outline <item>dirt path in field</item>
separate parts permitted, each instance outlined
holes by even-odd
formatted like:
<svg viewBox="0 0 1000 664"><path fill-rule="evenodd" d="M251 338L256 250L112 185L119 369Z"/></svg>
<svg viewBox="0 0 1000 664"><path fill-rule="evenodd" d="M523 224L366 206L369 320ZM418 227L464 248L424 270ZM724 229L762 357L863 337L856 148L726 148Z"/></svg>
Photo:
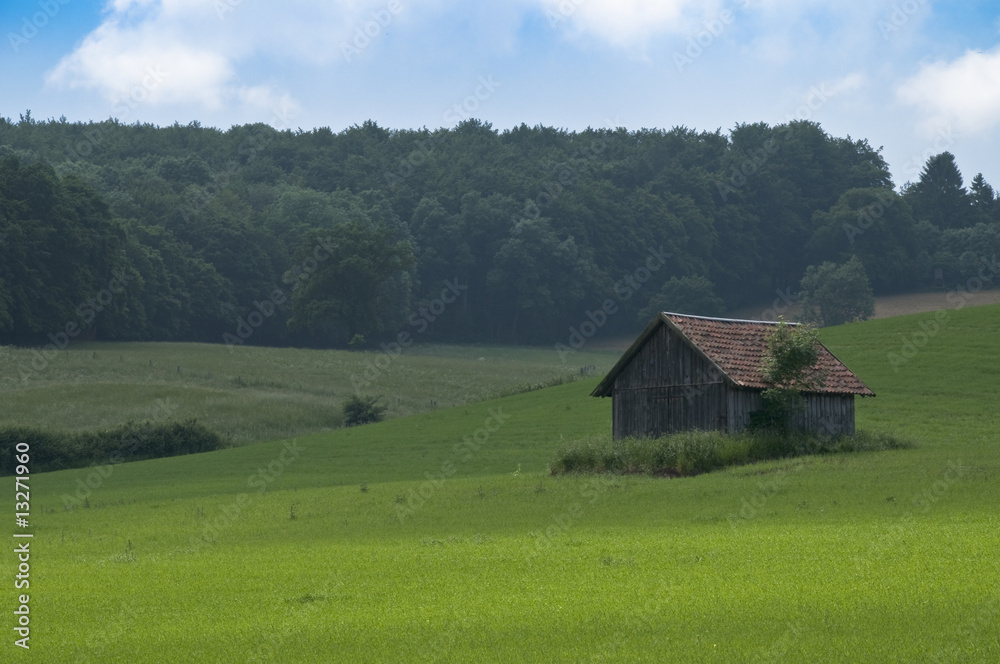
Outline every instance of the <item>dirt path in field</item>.
<svg viewBox="0 0 1000 664"><path fill-rule="evenodd" d="M875 303L875 319L887 318L904 315L934 311L954 306L947 301L949 291L941 290L927 293L914 293L877 297ZM796 304L783 309L784 304L780 299L774 302L752 307L746 307L729 313L726 317L755 320L774 320L774 314L778 313L788 320L797 320L801 310ZM964 306L980 306L1000 303L1000 289L982 291L969 295Z"/></svg>
<svg viewBox="0 0 1000 664"><path fill-rule="evenodd" d="M943 290L925 293L913 293L876 297L874 318L878 319L934 311L944 308L954 308L947 300L948 291ZM777 313L789 321L797 321L801 309L795 305L788 306L779 299L774 302L765 303L755 306L744 307L727 313L725 317L737 319L756 320L775 320ZM606 350L625 351L635 339L634 337L621 337L610 339L595 339L588 344L588 350ZM969 295L965 302L965 307L1000 304L1000 289L982 291Z"/></svg>

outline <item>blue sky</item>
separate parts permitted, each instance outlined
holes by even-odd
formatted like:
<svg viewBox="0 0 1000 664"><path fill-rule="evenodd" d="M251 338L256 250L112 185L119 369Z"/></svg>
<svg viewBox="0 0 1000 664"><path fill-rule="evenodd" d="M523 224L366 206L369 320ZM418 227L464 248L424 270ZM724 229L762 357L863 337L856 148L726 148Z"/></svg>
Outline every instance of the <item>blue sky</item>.
<svg viewBox="0 0 1000 664"><path fill-rule="evenodd" d="M817 121L832 135L866 138L888 159L897 185L915 179L926 157L948 149L955 154L967 182L979 171L1000 188L1000 2L752 0L515 0L472 3L451 0L38 0L7 0L0 8L0 115L15 119L28 108L37 119L101 120L114 115L124 122L189 123L221 127L257 121L291 129L326 126L338 131L371 118L391 128L452 126L464 117L477 117L502 130L525 122L574 129L592 127L730 129L738 123L802 118Z"/></svg>

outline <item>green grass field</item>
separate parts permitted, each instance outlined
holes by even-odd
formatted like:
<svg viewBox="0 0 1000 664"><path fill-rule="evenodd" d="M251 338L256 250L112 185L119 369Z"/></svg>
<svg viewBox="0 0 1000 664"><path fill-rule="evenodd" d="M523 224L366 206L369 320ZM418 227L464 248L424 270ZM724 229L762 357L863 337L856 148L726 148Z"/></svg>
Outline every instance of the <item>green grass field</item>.
<svg viewBox="0 0 1000 664"><path fill-rule="evenodd" d="M112 427L128 420L182 420L196 418L238 444L280 438L341 427L343 401L353 393L382 395L389 419L477 401L501 393L564 378L579 378L581 366L594 366L597 372L609 370L618 357L618 353L578 351L563 362L554 348L415 345L395 353L381 351L353 352L167 343L80 343L47 360L35 350L0 347L0 425L17 425L72 431Z"/></svg>
<svg viewBox="0 0 1000 664"><path fill-rule="evenodd" d="M822 338L879 396L858 402L859 427L897 433L917 442L917 449L793 459L739 467L678 480L631 476L548 476L547 465L561 445L610 428L610 401L588 397L597 379L356 427L199 455L32 476L31 652L4 656L4 661L83 662L1000 662L1000 477L997 346L1000 306L949 312L932 337L914 337L934 313L824 329ZM17 561L11 552L2 558L4 575L13 580ZM915 346L904 364L895 359L906 338ZM2 598L12 628L15 590Z"/></svg>

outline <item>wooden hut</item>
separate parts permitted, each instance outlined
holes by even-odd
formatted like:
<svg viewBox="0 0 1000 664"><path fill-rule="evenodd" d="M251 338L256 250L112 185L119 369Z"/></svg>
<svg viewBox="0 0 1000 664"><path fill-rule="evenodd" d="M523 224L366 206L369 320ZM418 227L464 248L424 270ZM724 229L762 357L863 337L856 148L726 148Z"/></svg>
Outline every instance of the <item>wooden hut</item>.
<svg viewBox="0 0 1000 664"><path fill-rule="evenodd" d="M763 381L760 372L766 349L766 337L779 323L758 321L700 317L664 312L655 317L592 393L596 397L611 397L613 401L613 437L658 436L690 429L740 431L748 427L751 413L762 408L762 391L770 386ZM794 417L792 425L798 428L834 435L853 435L855 430L854 395L875 396L872 391L825 347L821 346L818 361L813 370L821 386L814 392L804 393L804 409Z"/></svg>

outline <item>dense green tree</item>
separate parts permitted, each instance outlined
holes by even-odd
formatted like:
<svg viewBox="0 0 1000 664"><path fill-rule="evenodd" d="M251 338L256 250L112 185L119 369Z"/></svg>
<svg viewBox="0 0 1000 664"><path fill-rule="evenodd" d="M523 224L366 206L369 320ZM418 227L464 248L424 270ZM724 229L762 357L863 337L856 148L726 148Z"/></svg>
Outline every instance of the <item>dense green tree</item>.
<svg viewBox="0 0 1000 664"><path fill-rule="evenodd" d="M831 326L871 318L874 314L874 298L863 263L856 256L841 265L830 262L825 262L819 266L809 266L801 281L801 290L799 294L804 320L819 325Z"/></svg>
<svg viewBox="0 0 1000 664"><path fill-rule="evenodd" d="M449 279L458 279L467 284L470 271L474 268L475 260L469 242L470 238L464 214L450 213L434 197L425 197L420 201L410 221L409 227L420 247L419 266L419 277L421 292L429 295L440 291L442 282Z"/></svg>
<svg viewBox="0 0 1000 664"><path fill-rule="evenodd" d="M803 405L803 393L817 388L823 381L823 377L813 369L819 357L820 343L816 330L808 325L790 325L782 321L767 335L765 352L761 368L761 378L771 386L762 392L763 409L751 414L751 426L787 431L794 415Z"/></svg>
<svg viewBox="0 0 1000 664"><path fill-rule="evenodd" d="M310 231L296 255L296 263L304 268L296 282L292 297L292 317L288 322L292 329L306 328L315 333L330 335L331 341L345 343L358 334L364 335L377 334L385 330L384 303L394 300L391 286L400 284L395 279L410 268L414 261L412 247L408 241L398 240L396 231L384 224L373 226L361 220L347 222L329 231Z"/></svg>
<svg viewBox="0 0 1000 664"><path fill-rule="evenodd" d="M963 184L963 179L952 153L944 152L929 158L920 174L918 182L910 186L905 193L917 220L926 220L942 229L967 227L973 223L972 202Z"/></svg>
<svg viewBox="0 0 1000 664"><path fill-rule="evenodd" d="M942 256L947 256L953 259L945 263L947 267L947 280L952 281L964 281L982 274L995 282L997 278L995 268L996 260L1000 253L1000 224L987 224L981 223L970 228L952 229L942 232L940 244Z"/></svg>
<svg viewBox="0 0 1000 664"><path fill-rule="evenodd" d="M602 334L634 334L637 315L665 284L705 279L728 308L759 304L796 287L808 266L858 257L879 293L929 286L934 267L944 268L947 279L971 278L993 246L999 221L996 194L980 175L963 195L960 172L949 154L931 160L920 180L896 196L884 158L864 140L830 136L815 122L739 124L728 133L685 128L629 130L619 127L574 132L537 125L498 131L480 120L459 118L451 129L388 130L370 121L338 132L278 130L261 123L221 131L194 123L164 127L113 120L98 122L36 121L28 112L16 120L0 118L0 159L16 159L0 173L0 312L3 339L43 339L118 270L129 277L128 288L93 317L99 336L108 338L220 340L262 307L272 313L246 343L344 343L347 318L317 303L334 300L318 291L307 308L298 292L319 272L309 263L314 240L356 223L368 229L386 227L394 242L413 246L413 265L385 280L369 298L375 313L355 318L372 340L409 328L415 315L421 333L438 340L547 342L564 336L593 308L614 297L621 313L608 319ZM310 306L322 311L293 336L285 325L299 297L298 321ZM456 298L441 315L420 313L437 309L446 280ZM646 266L652 251L665 258L651 274Z"/></svg>
<svg viewBox="0 0 1000 664"><path fill-rule="evenodd" d="M714 317L721 316L725 313L725 306L723 301L715 295L714 284L703 276L687 276L681 278L673 277L663 285L659 291L651 297L647 306L638 313L639 322L646 322L658 313L664 311Z"/></svg>
<svg viewBox="0 0 1000 664"><path fill-rule="evenodd" d="M914 268L919 251L916 225L907 202L890 188L868 188L847 190L829 211L817 211L814 216L815 231L805 247L805 254L810 261L817 264L823 261L845 262L856 255L864 266L874 288L882 292L888 292L912 289L916 286L918 277Z"/></svg>
<svg viewBox="0 0 1000 664"><path fill-rule="evenodd" d="M974 219L976 223L989 223L993 221L1000 221L1000 204L997 200L996 194L992 186L984 180L983 174L979 172L970 183L969 193L973 210Z"/></svg>
<svg viewBox="0 0 1000 664"><path fill-rule="evenodd" d="M134 331L130 334L120 333L118 338L221 342L224 333L232 331L237 325L239 310L228 281L216 271L213 265L198 256L190 246L177 239L171 232L159 226L148 226L131 219L127 226L129 233L128 262L138 275L136 286L127 291L131 309L144 323L144 329Z"/></svg>
<svg viewBox="0 0 1000 664"><path fill-rule="evenodd" d="M591 266L581 253L573 237L560 238L552 229L548 218L522 219L513 228L510 235L497 252L488 279L488 287L497 305L493 317L501 340L513 342L538 341L538 331L553 335L559 320L565 318L585 296L592 271Z"/></svg>
<svg viewBox="0 0 1000 664"><path fill-rule="evenodd" d="M0 322L14 340L42 339L47 334L57 334L72 323L78 331L108 320L109 314L123 307L123 299L108 289L108 283L117 278L115 291L130 280L124 260L124 230L112 220L106 203L93 191L76 178L59 179L51 167L42 163L24 164L16 155L0 159L0 282L3 294L0 298Z"/></svg>

